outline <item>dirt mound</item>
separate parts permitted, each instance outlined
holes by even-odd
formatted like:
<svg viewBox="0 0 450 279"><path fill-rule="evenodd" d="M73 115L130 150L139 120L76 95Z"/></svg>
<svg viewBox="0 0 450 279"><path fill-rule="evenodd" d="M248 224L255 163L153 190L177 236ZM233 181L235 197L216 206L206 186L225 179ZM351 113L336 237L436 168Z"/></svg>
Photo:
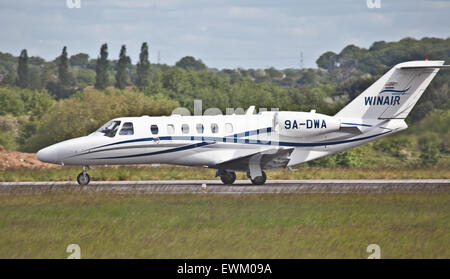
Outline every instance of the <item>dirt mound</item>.
<svg viewBox="0 0 450 279"><path fill-rule="evenodd" d="M52 164L44 163L38 160L35 153L26 153L14 151L6 150L5 151L4 147L0 145L0 170L27 168L33 169L36 168L42 169L61 168L61 166Z"/></svg>

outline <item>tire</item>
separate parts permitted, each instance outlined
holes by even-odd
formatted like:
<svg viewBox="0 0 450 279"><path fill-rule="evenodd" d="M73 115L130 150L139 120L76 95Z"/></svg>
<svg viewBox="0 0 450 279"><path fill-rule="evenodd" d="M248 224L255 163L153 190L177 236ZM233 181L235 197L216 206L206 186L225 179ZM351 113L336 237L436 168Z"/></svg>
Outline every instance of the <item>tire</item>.
<svg viewBox="0 0 450 279"><path fill-rule="evenodd" d="M262 172L262 176L255 177L254 179L251 179L251 182L255 185L261 185L265 184L266 180L267 176L266 178L266 174L263 170Z"/></svg>
<svg viewBox="0 0 450 279"><path fill-rule="evenodd" d="M233 172L228 172L225 174L220 176L221 181L226 185L230 185L234 183L236 179L236 174Z"/></svg>
<svg viewBox="0 0 450 279"><path fill-rule="evenodd" d="M77 181L79 185L88 185L90 181L90 176L86 173L79 173L77 177Z"/></svg>

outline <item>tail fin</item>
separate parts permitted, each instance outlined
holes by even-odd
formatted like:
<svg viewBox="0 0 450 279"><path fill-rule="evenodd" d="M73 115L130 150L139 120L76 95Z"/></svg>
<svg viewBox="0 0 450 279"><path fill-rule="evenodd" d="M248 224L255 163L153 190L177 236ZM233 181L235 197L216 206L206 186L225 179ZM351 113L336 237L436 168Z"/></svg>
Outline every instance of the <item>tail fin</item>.
<svg viewBox="0 0 450 279"><path fill-rule="evenodd" d="M448 68L448 65L443 65L445 61L412 61L398 64L390 70L335 115L337 117L376 119L402 119L406 118L440 68Z"/></svg>

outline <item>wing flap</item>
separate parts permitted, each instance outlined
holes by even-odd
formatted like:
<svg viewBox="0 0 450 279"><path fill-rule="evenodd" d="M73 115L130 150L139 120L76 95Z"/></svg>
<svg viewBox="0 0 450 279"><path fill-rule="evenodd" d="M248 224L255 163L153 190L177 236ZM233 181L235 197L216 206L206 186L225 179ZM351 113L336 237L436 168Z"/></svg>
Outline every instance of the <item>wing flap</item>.
<svg viewBox="0 0 450 279"><path fill-rule="evenodd" d="M259 151L249 155L223 162L213 167L220 169L224 169L238 171L246 171L249 166L250 159L255 156L260 156L260 165L262 169L271 169L282 168L286 167L289 162L291 153L293 152L294 148L284 148L282 149L279 148L275 149L271 149L263 151Z"/></svg>

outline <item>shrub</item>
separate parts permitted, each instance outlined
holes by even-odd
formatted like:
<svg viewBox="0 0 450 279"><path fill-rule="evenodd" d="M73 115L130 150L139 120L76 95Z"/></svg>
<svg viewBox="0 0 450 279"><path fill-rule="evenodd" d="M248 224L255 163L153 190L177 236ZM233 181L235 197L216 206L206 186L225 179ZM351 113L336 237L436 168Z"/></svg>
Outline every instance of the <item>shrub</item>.
<svg viewBox="0 0 450 279"><path fill-rule="evenodd" d="M374 142L373 148L377 151L385 152L387 153L400 158L405 158L405 154L410 154L414 146L413 142L409 136L401 135L403 136L398 136L388 137Z"/></svg>
<svg viewBox="0 0 450 279"><path fill-rule="evenodd" d="M421 165L428 166L436 165L439 159L440 155L439 147L441 143L441 142L438 135L432 132L424 134L418 139L419 147L421 153L419 157Z"/></svg>
<svg viewBox="0 0 450 279"><path fill-rule="evenodd" d="M336 155L336 161L337 165L345 167L355 167L360 165L361 163L361 157L360 150L356 149L350 149Z"/></svg>
<svg viewBox="0 0 450 279"><path fill-rule="evenodd" d="M5 132L0 132L0 146L3 146L4 149L9 150L16 150L18 146L18 145L14 136L9 133Z"/></svg>
<svg viewBox="0 0 450 279"><path fill-rule="evenodd" d="M308 165L311 166L329 167L333 167L336 166L336 155L330 155L328 156L322 157L318 159L313 160L308 162Z"/></svg>

